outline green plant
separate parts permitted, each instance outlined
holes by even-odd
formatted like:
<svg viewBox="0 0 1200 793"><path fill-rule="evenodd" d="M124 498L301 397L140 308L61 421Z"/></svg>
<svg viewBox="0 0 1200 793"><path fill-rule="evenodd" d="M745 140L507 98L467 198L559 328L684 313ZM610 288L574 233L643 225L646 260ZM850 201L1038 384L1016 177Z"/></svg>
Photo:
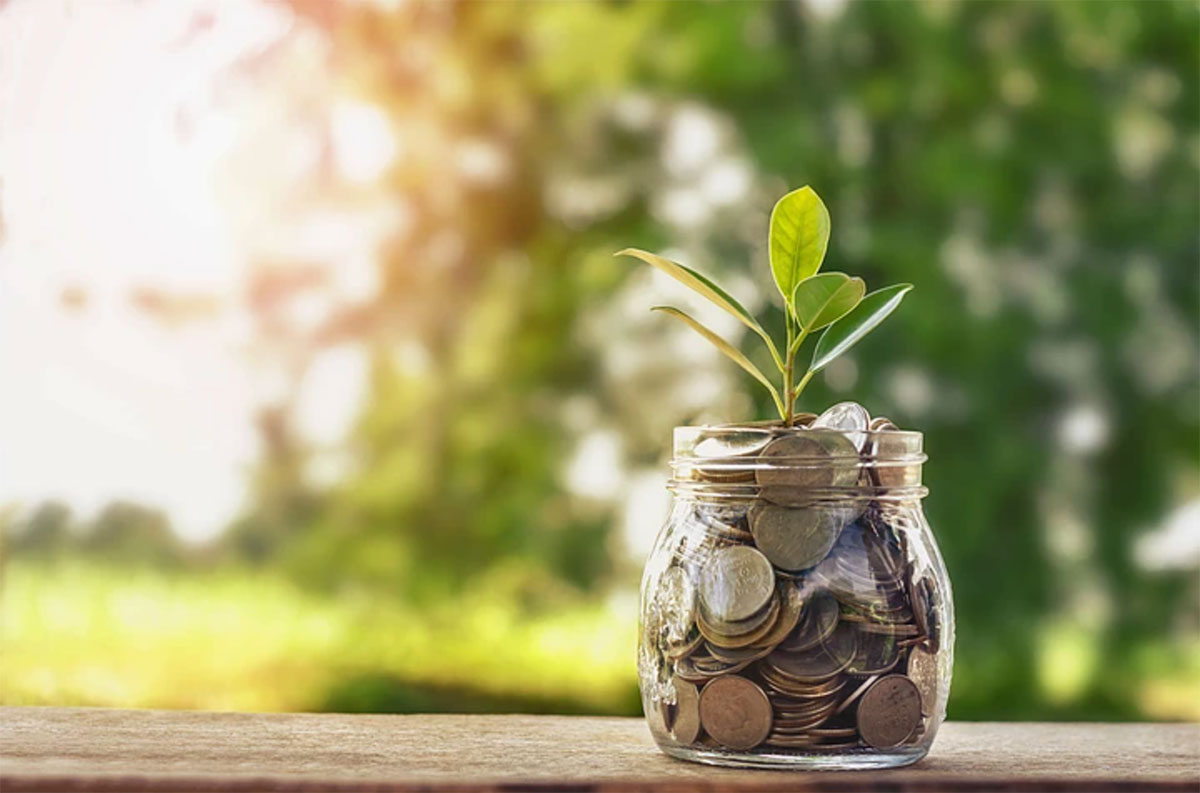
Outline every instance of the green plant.
<svg viewBox="0 0 1200 793"><path fill-rule="evenodd" d="M780 389L741 351L684 312L669 306L652 307L684 321L768 389L784 424L792 425L796 401L812 377L874 329L897 307L912 284L892 285L867 294L863 279L838 272L820 273L830 235L830 214L813 188L806 186L782 196L771 213L769 236L769 257L772 274L785 304L785 338L779 346L739 301L702 274L682 264L639 249L626 249L615 254L635 257L668 274L735 317L763 340L781 377ZM797 382L795 357L808 336L822 328L807 368Z"/></svg>

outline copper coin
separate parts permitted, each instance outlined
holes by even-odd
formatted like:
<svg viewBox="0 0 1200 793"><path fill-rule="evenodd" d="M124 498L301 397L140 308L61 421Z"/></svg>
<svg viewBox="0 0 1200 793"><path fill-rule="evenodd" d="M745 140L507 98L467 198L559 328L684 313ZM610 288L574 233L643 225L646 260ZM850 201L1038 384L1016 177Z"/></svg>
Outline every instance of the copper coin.
<svg viewBox="0 0 1200 793"><path fill-rule="evenodd" d="M761 743L770 734L773 720L770 702L760 687L744 677L730 675L711 680L700 693L699 707L700 719L704 730L719 743L727 748L744 750L753 748Z"/></svg>
<svg viewBox="0 0 1200 793"><path fill-rule="evenodd" d="M681 744L693 744L699 736L701 725L699 709L699 691L695 685L677 676L672 681L676 694L676 700L674 718L670 727L672 737Z"/></svg>
<svg viewBox="0 0 1200 793"><path fill-rule="evenodd" d="M916 685L906 676L893 674L880 678L862 696L859 703L856 724L863 741L877 749L891 748L904 742L920 724L922 716L920 693Z"/></svg>

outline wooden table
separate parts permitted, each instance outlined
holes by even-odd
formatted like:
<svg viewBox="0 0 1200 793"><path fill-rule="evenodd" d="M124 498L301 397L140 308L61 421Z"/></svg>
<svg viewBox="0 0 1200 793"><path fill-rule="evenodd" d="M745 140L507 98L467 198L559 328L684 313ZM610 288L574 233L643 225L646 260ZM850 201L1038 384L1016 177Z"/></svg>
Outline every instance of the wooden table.
<svg viewBox="0 0 1200 793"><path fill-rule="evenodd" d="M252 791L520 791L693 791L767 791L1200 790L1200 725L1105 724L951 723L944 725L930 756L914 767L889 771L855 772L781 772L713 768L670 759L658 752L641 720L624 718L438 715L294 715L48 708L0 708L0 788L4 791Z"/></svg>

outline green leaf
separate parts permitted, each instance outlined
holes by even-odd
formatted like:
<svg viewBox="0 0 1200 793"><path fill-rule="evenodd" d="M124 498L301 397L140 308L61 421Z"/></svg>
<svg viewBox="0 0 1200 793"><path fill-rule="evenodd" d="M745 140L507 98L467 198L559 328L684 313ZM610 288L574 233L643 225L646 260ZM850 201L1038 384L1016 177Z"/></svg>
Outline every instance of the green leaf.
<svg viewBox="0 0 1200 793"><path fill-rule="evenodd" d="M792 300L793 314L798 324L806 333L817 330L833 323L851 311L862 299L865 292L865 284L861 278L852 278L843 273L832 272L813 275L798 283Z"/></svg>
<svg viewBox="0 0 1200 793"><path fill-rule="evenodd" d="M769 390L782 414L783 410L782 401L776 388L756 366L739 350L712 331L684 312L669 306L655 306L650 310L664 312L679 319L705 338L724 354L740 366Z"/></svg>
<svg viewBox="0 0 1200 793"><path fill-rule="evenodd" d="M778 287L785 301L791 301L798 283L818 272L825 255L830 234L830 214L812 187L805 186L786 195L776 203L770 218L769 254L771 269Z"/></svg>
<svg viewBox="0 0 1200 793"><path fill-rule="evenodd" d="M757 332L762 332L761 326L737 300L705 276L689 267L660 256L638 249L629 248L618 252L616 256L626 255L637 258L664 272L690 288L737 318L748 327Z"/></svg>
<svg viewBox="0 0 1200 793"><path fill-rule="evenodd" d="M854 345L884 320L899 304L907 292L913 288L911 284L899 284L880 289L865 296L852 311L829 327L820 337L814 351L810 372L819 371Z"/></svg>

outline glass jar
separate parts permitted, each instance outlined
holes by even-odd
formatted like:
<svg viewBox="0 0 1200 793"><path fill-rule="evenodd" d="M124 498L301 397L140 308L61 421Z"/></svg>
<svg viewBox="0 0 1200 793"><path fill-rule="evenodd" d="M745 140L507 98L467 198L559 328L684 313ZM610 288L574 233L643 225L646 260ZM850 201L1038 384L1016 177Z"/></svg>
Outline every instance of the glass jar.
<svg viewBox="0 0 1200 793"><path fill-rule="evenodd" d="M860 769L901 766L925 756L945 715L952 665L954 626L950 586L942 559L921 508L922 434L891 429L841 431L776 425L676 428L671 485L674 505L647 561L641 587L639 680L644 711L656 743L670 756L719 765Z"/></svg>

